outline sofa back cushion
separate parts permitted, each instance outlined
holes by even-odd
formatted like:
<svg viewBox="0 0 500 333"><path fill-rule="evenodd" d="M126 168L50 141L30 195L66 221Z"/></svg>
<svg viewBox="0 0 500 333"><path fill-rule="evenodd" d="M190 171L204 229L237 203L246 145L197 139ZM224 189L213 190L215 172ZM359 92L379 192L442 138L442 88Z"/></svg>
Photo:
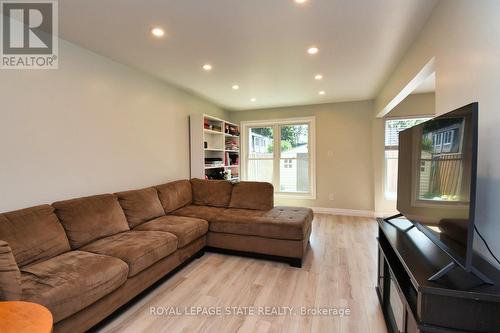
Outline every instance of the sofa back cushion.
<svg viewBox="0 0 500 333"><path fill-rule="evenodd" d="M161 216L165 215L162 205L158 196L157 190L153 187L143 189L127 191L116 193L120 204L128 221L129 227L133 228L138 225Z"/></svg>
<svg viewBox="0 0 500 333"><path fill-rule="evenodd" d="M233 185L231 182L223 180L211 180L191 179L193 198L193 203L196 205L200 205L218 207L228 207L230 202Z"/></svg>
<svg viewBox="0 0 500 333"><path fill-rule="evenodd" d="M192 203L192 193L191 184L189 180L180 180L156 186L157 191L164 210L167 214L173 211L188 205Z"/></svg>
<svg viewBox="0 0 500 333"><path fill-rule="evenodd" d="M33 263L46 260L71 250L64 230L57 217L54 213L54 209L49 205L42 205L11 212L0 214L0 240L7 242L11 249L18 266L21 267Z"/></svg>
<svg viewBox="0 0 500 333"><path fill-rule="evenodd" d="M100 195L57 202L52 204L58 217L66 231L70 244L73 249L77 249L89 243L94 240L130 230L125 216L116 196L111 194Z"/></svg>
<svg viewBox="0 0 500 333"><path fill-rule="evenodd" d="M229 206L231 208L237 208L259 210L271 210L274 206L274 189L272 184L265 182L245 182L247 181L234 184L232 192L231 199Z"/></svg>

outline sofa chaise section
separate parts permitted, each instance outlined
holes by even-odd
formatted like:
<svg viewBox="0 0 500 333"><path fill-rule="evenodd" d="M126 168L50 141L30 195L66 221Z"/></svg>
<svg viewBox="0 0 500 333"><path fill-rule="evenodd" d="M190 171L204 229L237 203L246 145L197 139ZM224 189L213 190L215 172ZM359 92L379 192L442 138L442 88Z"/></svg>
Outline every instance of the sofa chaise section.
<svg viewBox="0 0 500 333"><path fill-rule="evenodd" d="M215 248L247 252L272 256L276 259L288 262L295 267L301 267L303 259L305 255L311 232L311 224L313 217L311 209L291 207L274 207L273 209L264 211L258 210L248 210L233 208L228 209L214 221L210 225L210 230L207 236L207 246Z"/></svg>
<svg viewBox="0 0 500 333"><path fill-rule="evenodd" d="M308 245L313 217L313 212L310 208L290 207L274 207L274 190L272 184L261 182L242 182L234 184L224 181L212 181L191 179L193 199L191 204L172 212L174 215L205 219L209 222L209 231L207 235L207 249L242 254L254 254L288 262L293 266L300 267Z"/></svg>
<svg viewBox="0 0 500 333"><path fill-rule="evenodd" d="M265 237L263 238L294 240L302 240L306 238L311 226L312 218L312 212L308 209L292 207L282 207L278 206L268 210L253 210L233 208L227 209L210 224L210 231L212 232Z"/></svg>

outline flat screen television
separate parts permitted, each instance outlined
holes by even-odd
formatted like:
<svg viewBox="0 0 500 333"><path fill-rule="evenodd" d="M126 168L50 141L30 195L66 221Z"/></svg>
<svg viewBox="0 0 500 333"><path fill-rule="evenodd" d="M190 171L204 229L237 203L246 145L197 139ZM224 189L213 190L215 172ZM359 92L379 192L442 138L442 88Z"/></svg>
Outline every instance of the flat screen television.
<svg viewBox="0 0 500 333"><path fill-rule="evenodd" d="M397 209L403 215L453 259L448 270L458 265L467 271L475 273L472 264L476 186L478 135L478 103L473 103L400 132L399 137L398 185L397 196ZM448 272L444 271L436 279Z"/></svg>

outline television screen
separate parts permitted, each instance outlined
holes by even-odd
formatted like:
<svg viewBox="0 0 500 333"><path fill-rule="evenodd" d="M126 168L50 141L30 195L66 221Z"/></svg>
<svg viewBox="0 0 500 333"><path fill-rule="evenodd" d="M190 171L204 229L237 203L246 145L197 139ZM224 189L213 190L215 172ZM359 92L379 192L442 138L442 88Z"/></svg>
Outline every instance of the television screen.
<svg viewBox="0 0 500 333"><path fill-rule="evenodd" d="M477 103L474 103L415 126L400 133L399 142L398 185L397 205L399 212L414 223L437 244L465 268L469 268L471 263L472 241L474 221L474 209L477 155Z"/></svg>

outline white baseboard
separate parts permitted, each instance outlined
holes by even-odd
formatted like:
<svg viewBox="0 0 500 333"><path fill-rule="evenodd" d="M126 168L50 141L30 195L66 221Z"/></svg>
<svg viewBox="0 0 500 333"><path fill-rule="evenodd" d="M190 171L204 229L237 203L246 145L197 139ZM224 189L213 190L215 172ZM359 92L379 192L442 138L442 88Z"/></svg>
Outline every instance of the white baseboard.
<svg viewBox="0 0 500 333"><path fill-rule="evenodd" d="M375 213L374 211L366 210L359 210L343 209L335 208L315 207L311 207L314 213L325 214L335 215L350 216L367 217L371 217L371 218L375 217Z"/></svg>

